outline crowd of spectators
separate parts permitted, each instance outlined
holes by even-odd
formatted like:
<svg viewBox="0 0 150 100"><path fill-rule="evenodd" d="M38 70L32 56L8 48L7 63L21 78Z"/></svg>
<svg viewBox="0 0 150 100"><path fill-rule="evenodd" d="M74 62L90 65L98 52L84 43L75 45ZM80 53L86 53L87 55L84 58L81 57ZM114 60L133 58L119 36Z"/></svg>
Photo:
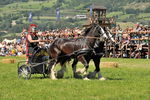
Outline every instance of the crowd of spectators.
<svg viewBox="0 0 150 100"><path fill-rule="evenodd" d="M26 52L26 36L28 32L27 29L23 29L23 31L21 33L20 39L19 39L16 41L4 41L0 42L0 56L17 56L24 55ZM51 30L43 32L39 30L38 32L39 38L42 38L40 39L44 41L39 44L43 44L45 46L51 42L53 42L51 41L58 37L68 38L71 37L75 37L75 38L79 36L82 32L82 30L76 27L77 28L71 28L73 29L68 28L62 29ZM49 42L46 42L47 41Z"/></svg>
<svg viewBox="0 0 150 100"><path fill-rule="evenodd" d="M42 36L49 36L49 38L53 38L53 39L57 37L64 38L68 38L73 37L75 38L81 35L79 34L82 34L82 29L75 27L77 28L75 28L69 29L71 28L60 29L52 30L44 32L38 33Z"/></svg>
<svg viewBox="0 0 150 100"><path fill-rule="evenodd" d="M118 58L119 57L130 58L128 57L133 58L148 58L148 45L149 45L148 41L150 38L149 36L150 32L150 27L148 25L136 24L132 27L128 27L127 25L127 28L123 30L120 26L121 25L118 25L115 27L111 29L111 31L113 34L114 38L116 41L116 45L115 52L116 52L114 56ZM112 55L112 51L111 51L110 55L111 57ZM147 47L146 49L143 47Z"/></svg>
<svg viewBox="0 0 150 100"><path fill-rule="evenodd" d="M143 45L148 45L148 36L147 32L150 32L150 27L139 24L135 24L135 26L133 27L127 27L127 28L123 30L120 26L121 25L118 25L110 30L113 35L114 38L116 42L115 47L115 56L113 51L112 49L109 53L110 58L113 54L114 56L112 57L122 57L126 58L130 56L130 57L135 58L139 58L139 54L140 56L142 53ZM8 43L4 41L0 42L0 56L17 56L24 55L26 51L26 46L25 42L26 40L26 36L28 32L27 29L23 29L22 33L21 34L21 38L19 39L14 43L13 42L9 43ZM79 37L82 33L83 29L77 28L77 27L75 28L71 28L73 29L68 28L62 29L51 30L43 32L39 31L38 34L41 39L46 41L49 40L53 40L58 37L70 38L70 37L74 38ZM130 53L126 50L129 50L129 46L132 46L130 45L134 45L133 48L130 48ZM145 51L144 58L147 58L148 53L146 52ZM138 34L141 32L145 32L146 33ZM139 39L144 39L141 41L137 40ZM123 50L122 52L120 51ZM46 44L45 42L44 44Z"/></svg>
<svg viewBox="0 0 150 100"><path fill-rule="evenodd" d="M24 54L25 54L25 48L26 50L25 45L22 41L14 43L13 42L11 43L8 42L8 43L4 41L2 42L0 42L0 56L20 56Z"/></svg>

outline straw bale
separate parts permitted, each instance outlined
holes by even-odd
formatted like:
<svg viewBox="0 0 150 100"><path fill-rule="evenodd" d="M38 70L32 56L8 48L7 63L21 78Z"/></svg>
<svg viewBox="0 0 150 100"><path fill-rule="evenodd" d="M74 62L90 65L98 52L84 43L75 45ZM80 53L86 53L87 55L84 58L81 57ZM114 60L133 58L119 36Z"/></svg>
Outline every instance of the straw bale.
<svg viewBox="0 0 150 100"><path fill-rule="evenodd" d="M15 63L16 61L16 59L2 59L2 61L0 62L5 63Z"/></svg>
<svg viewBox="0 0 150 100"><path fill-rule="evenodd" d="M119 67L118 62L102 62L100 63L101 67L110 68L118 68Z"/></svg>

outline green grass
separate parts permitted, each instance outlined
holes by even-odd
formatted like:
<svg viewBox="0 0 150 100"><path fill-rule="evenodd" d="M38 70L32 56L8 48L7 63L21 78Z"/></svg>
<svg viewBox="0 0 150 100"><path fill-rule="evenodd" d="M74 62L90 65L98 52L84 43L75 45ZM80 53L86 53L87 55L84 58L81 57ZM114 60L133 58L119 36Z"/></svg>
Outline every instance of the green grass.
<svg viewBox="0 0 150 100"><path fill-rule="evenodd" d="M108 13L107 17L119 16L123 15L123 12L112 12Z"/></svg>
<svg viewBox="0 0 150 100"><path fill-rule="evenodd" d="M143 2L136 3L138 2L134 2L129 4L128 4L125 6L123 7L126 9L138 9L143 10L148 7L150 6L150 3L145 2L141 3ZM142 6L141 7L141 5L142 5Z"/></svg>
<svg viewBox="0 0 150 100"><path fill-rule="evenodd" d="M130 17L131 16L135 15L133 14L126 14L118 17L120 18L118 19L123 20Z"/></svg>
<svg viewBox="0 0 150 100"><path fill-rule="evenodd" d="M150 13L142 13L137 16L139 18L147 17L150 17Z"/></svg>
<svg viewBox="0 0 150 100"><path fill-rule="evenodd" d="M0 8L1 14L0 15L3 15L4 13L7 14L18 12L23 11L34 11L41 10L42 7L48 7L49 8L53 6L56 1L57 0L52 0L50 1L40 2L36 1L24 2L15 3L9 4L5 6Z"/></svg>
<svg viewBox="0 0 150 100"><path fill-rule="evenodd" d="M146 20L149 21L150 19L150 13L142 13L138 15L137 18L142 20Z"/></svg>
<svg viewBox="0 0 150 100"><path fill-rule="evenodd" d="M32 77L30 80L18 79L17 76L17 63L13 64L6 64L0 63L0 100L54 100L101 100L149 100L150 96L150 60L142 59L114 59L104 58L103 57L102 62L108 61L109 62L118 62L119 64L119 68L102 68L101 71L103 76L108 78L109 79L105 81L101 81L94 79L95 80L85 81L80 79L76 79L72 78L72 73L71 68L69 63L68 68L68 70L63 79L56 80L52 80L48 78L42 79L41 80L42 75L32 75ZM90 63L90 67L89 71L93 71L93 63ZM6 57L9 58L13 58L18 60L18 61L22 59L23 58L15 57ZM0 56L0 60L5 58L1 57ZM79 67L81 67L81 64L78 64Z"/></svg>
<svg viewBox="0 0 150 100"><path fill-rule="evenodd" d="M144 18L144 20L146 20L150 21L150 18Z"/></svg>

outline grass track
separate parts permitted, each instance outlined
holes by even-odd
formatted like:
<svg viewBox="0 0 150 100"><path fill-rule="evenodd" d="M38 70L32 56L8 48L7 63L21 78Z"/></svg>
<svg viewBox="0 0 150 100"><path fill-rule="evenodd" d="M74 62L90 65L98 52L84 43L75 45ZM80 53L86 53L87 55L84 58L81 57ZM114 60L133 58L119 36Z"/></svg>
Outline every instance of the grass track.
<svg viewBox="0 0 150 100"><path fill-rule="evenodd" d="M64 79L56 80L52 80L47 78L45 79L40 79L41 75L33 75L32 79L30 80L17 79L17 71L16 63L14 64L6 64L0 63L0 100L149 100L150 96L150 60L142 59L113 59L103 58L102 61L118 62L120 67L118 68L102 68L101 71L103 76L108 78L110 80L103 81L95 80L85 81L78 79L76 79L72 78L72 72L70 67L68 67L68 71L65 75ZM89 70L93 72L93 62L89 65L91 66ZM18 57L14 59L22 59ZM81 67L81 63L77 65ZM2 59L4 58L0 58L0 60Z"/></svg>

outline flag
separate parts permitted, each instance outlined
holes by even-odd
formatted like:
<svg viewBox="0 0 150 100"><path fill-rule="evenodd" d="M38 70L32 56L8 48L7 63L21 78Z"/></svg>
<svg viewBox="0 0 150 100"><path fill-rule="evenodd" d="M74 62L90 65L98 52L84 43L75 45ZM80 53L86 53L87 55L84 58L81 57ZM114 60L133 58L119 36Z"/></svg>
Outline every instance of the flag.
<svg viewBox="0 0 150 100"><path fill-rule="evenodd" d="M56 21L59 21L60 19L60 8L57 8L56 11Z"/></svg>
<svg viewBox="0 0 150 100"><path fill-rule="evenodd" d="M32 12L29 13L28 21L31 22L32 22Z"/></svg>
<svg viewBox="0 0 150 100"><path fill-rule="evenodd" d="M90 9L90 16L94 15L93 14L93 8L91 4Z"/></svg>

